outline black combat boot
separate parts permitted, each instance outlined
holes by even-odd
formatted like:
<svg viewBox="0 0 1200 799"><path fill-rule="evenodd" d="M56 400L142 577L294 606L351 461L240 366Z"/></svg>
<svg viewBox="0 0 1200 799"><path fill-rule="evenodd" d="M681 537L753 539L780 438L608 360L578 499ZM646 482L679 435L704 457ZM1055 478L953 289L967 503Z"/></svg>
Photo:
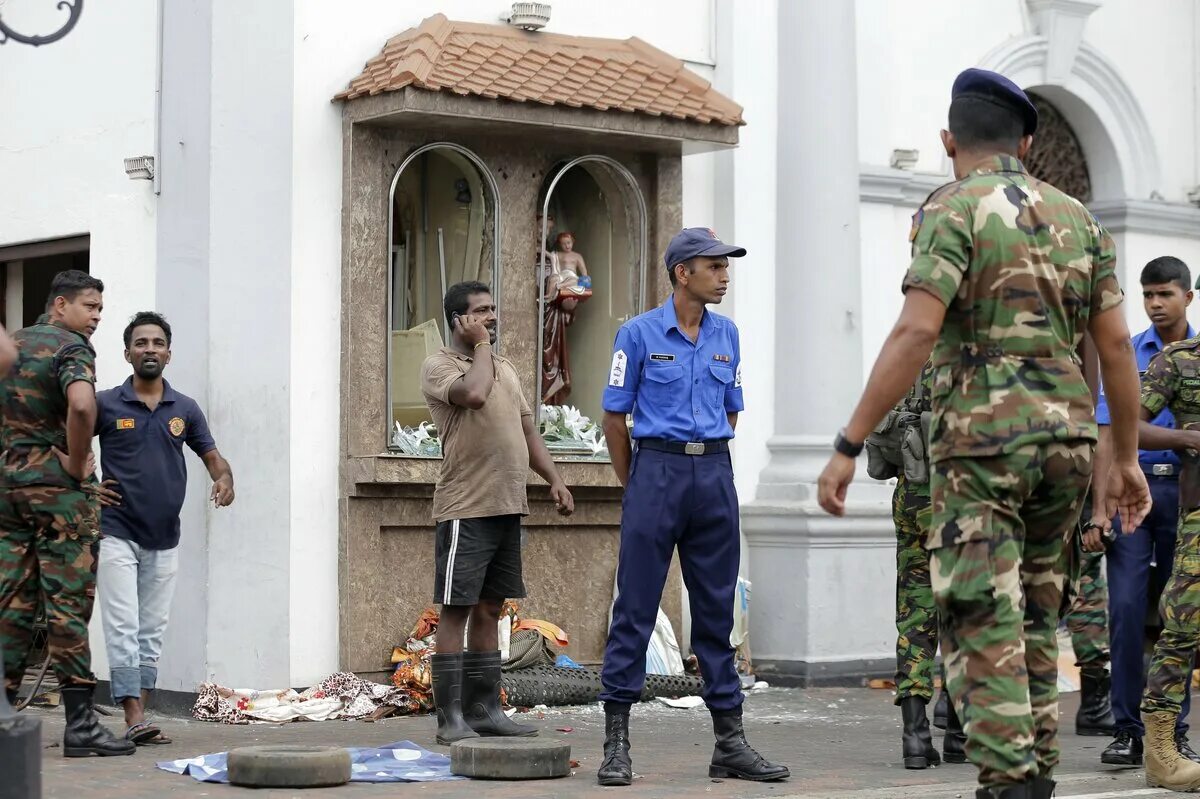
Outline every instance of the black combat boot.
<svg viewBox="0 0 1200 799"><path fill-rule="evenodd" d="M1175 734L1175 741L1176 747L1181 756L1193 762L1200 763L1200 755L1191 747L1186 733L1177 728Z"/></svg>
<svg viewBox="0 0 1200 799"><path fill-rule="evenodd" d="M1115 732L1115 719L1112 712L1110 694L1111 678L1106 670L1102 669L1096 672L1081 671L1081 701L1076 717L1076 734L1082 736L1112 736Z"/></svg>
<svg viewBox="0 0 1200 799"><path fill-rule="evenodd" d="M926 699L918 696L908 696L901 700L900 706L903 720L902 741L902 752L904 767L910 769L922 769L940 764L941 759L933 743L926 713Z"/></svg>
<svg viewBox="0 0 1200 799"><path fill-rule="evenodd" d="M629 706L605 702L606 736L604 744L604 759L597 773L598 783L602 786L627 786L631 784L633 775L630 755L629 724Z"/></svg>
<svg viewBox="0 0 1200 799"><path fill-rule="evenodd" d="M1033 793L1033 783L1017 784L976 789L976 799L1031 799L1035 796L1041 795Z"/></svg>
<svg viewBox="0 0 1200 799"><path fill-rule="evenodd" d="M5 688L5 695L9 705L15 708L18 702L18 691L11 689Z"/></svg>
<svg viewBox="0 0 1200 799"><path fill-rule="evenodd" d="M934 708L932 724L939 729L945 730L947 725L947 719L949 703L949 697L944 685L940 691Z"/></svg>
<svg viewBox="0 0 1200 799"><path fill-rule="evenodd" d="M1135 735L1131 730L1121 730L1116 733L1115 738L1103 752L1101 756L1101 763L1109 765L1134 766L1143 766L1144 756L1144 746L1142 738Z"/></svg>
<svg viewBox="0 0 1200 799"><path fill-rule="evenodd" d="M529 737L538 735L539 730L535 727L515 723L504 713L500 701L501 675L500 650L485 652L465 652L462 656L463 685L462 692L463 717L471 729L481 736Z"/></svg>
<svg viewBox="0 0 1200 799"><path fill-rule="evenodd" d="M749 746L744 734L742 719L742 710L740 706L731 710L711 710L716 743L708 775L713 778L737 778L754 781L771 781L790 778L790 771L786 766L770 763Z"/></svg>
<svg viewBox="0 0 1200 799"><path fill-rule="evenodd" d="M132 755L137 747L133 741L118 737L100 723L93 704L94 684L64 686L60 690L65 710L66 720L63 743L63 757L74 757Z"/></svg>
<svg viewBox="0 0 1200 799"><path fill-rule="evenodd" d="M965 749L967 738L957 715L953 702L948 702L947 711L947 725L945 731L943 743L943 758L946 763L967 763Z"/></svg>
<svg viewBox="0 0 1200 799"><path fill-rule="evenodd" d="M1034 799L1053 799L1056 784L1052 779L1040 776L1034 778L1031 784L1030 796Z"/></svg>
<svg viewBox="0 0 1200 799"><path fill-rule="evenodd" d="M438 744L447 745L463 739L478 737L477 733L469 727L463 717L462 706L462 654L434 654L431 658L433 692L438 724L436 738Z"/></svg>

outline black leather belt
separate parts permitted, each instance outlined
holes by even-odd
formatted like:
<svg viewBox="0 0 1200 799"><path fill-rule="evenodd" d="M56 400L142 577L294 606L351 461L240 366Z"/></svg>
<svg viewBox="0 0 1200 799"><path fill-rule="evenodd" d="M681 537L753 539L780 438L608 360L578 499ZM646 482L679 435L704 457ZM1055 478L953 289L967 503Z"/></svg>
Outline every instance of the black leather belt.
<svg viewBox="0 0 1200 799"><path fill-rule="evenodd" d="M1177 477L1179 473L1179 468L1177 465L1168 463L1148 464L1141 464L1142 471L1148 476L1165 477Z"/></svg>
<svg viewBox="0 0 1200 799"><path fill-rule="evenodd" d="M728 452L728 440L712 440L696 442L680 442L661 439L646 438L638 440L638 448L678 454L701 455Z"/></svg>

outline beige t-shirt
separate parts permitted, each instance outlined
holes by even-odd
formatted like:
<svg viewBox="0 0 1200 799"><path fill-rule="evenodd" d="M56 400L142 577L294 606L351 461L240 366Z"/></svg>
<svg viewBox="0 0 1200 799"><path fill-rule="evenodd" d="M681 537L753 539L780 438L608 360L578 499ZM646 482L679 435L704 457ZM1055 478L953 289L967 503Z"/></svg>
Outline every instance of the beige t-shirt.
<svg viewBox="0 0 1200 799"><path fill-rule="evenodd" d="M529 513L526 490L529 464L529 453L521 418L533 415L521 389L516 371L508 360L493 354L495 378L493 389L482 408L474 410L452 404L449 398L451 388L471 367L473 359L450 348L444 348L425 359L421 372L421 389L439 433L443 449L443 462L433 501L434 521Z"/></svg>

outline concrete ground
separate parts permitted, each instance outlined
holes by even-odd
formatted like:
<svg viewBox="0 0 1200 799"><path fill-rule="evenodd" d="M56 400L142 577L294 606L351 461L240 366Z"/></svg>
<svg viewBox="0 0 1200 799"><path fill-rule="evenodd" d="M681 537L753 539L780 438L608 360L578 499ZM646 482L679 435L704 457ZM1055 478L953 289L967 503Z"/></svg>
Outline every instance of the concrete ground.
<svg viewBox="0 0 1200 799"><path fill-rule="evenodd" d="M872 799L915 797L922 799L973 798L976 769L968 764L908 772L899 762L899 715L889 691L860 688L782 689L768 688L747 697L746 728L749 742L770 759L789 765L794 776L787 782L759 784L707 778L707 765L711 752L711 726L705 709L679 710L655 703L636 706L630 728L636 779L631 789L601 788L594 783L603 739L603 714L599 706L560 708L520 715L520 721L540 724L543 735L569 741L579 766L569 778L547 781L485 784L489 799L560 797L702 797ZM435 745L432 717L390 719L375 723L349 721L231 726L177 718L156 719L175 744L140 748L133 757L70 759L61 758L62 711L29 709L43 720L43 796L77 799L96 797L216 797L247 793L247 789L203 782L155 769L155 761L189 757L251 744L278 743L367 746L407 739L435 751L449 751ZM1102 767L1098 758L1108 739L1073 735L1073 721L1078 693L1063 695L1063 761L1057 773L1060 797L1103 799L1110 797L1168 797L1171 793L1146 787L1142 770ZM433 798L471 796L482 788L479 782L457 781L419 784L350 784L341 788L306 791L257 791L257 797L389 797L407 795ZM116 729L120 715L104 719Z"/></svg>

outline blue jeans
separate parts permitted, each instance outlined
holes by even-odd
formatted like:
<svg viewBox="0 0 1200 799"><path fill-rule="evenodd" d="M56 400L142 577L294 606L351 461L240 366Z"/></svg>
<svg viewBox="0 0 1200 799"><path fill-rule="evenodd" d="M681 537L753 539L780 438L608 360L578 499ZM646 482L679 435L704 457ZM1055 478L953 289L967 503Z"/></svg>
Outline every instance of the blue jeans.
<svg viewBox="0 0 1200 799"><path fill-rule="evenodd" d="M97 582L114 702L127 698L140 698L142 689L153 690L157 679L157 666L174 590L178 565L177 549L151 550L121 538L108 537L101 539Z"/></svg>
<svg viewBox="0 0 1200 799"><path fill-rule="evenodd" d="M1178 525L1179 492L1177 479L1147 476L1154 504L1150 513L1139 528L1129 535L1120 534L1107 553L1112 684L1111 697L1116 729L1129 731L1140 737L1145 733L1139 710L1146 679L1144 668L1144 637L1148 598L1152 587L1156 595L1160 593L1170 575ZM1190 700L1190 688L1179 719L1178 729L1186 731ZM1114 520L1114 528L1119 531L1119 520Z"/></svg>

